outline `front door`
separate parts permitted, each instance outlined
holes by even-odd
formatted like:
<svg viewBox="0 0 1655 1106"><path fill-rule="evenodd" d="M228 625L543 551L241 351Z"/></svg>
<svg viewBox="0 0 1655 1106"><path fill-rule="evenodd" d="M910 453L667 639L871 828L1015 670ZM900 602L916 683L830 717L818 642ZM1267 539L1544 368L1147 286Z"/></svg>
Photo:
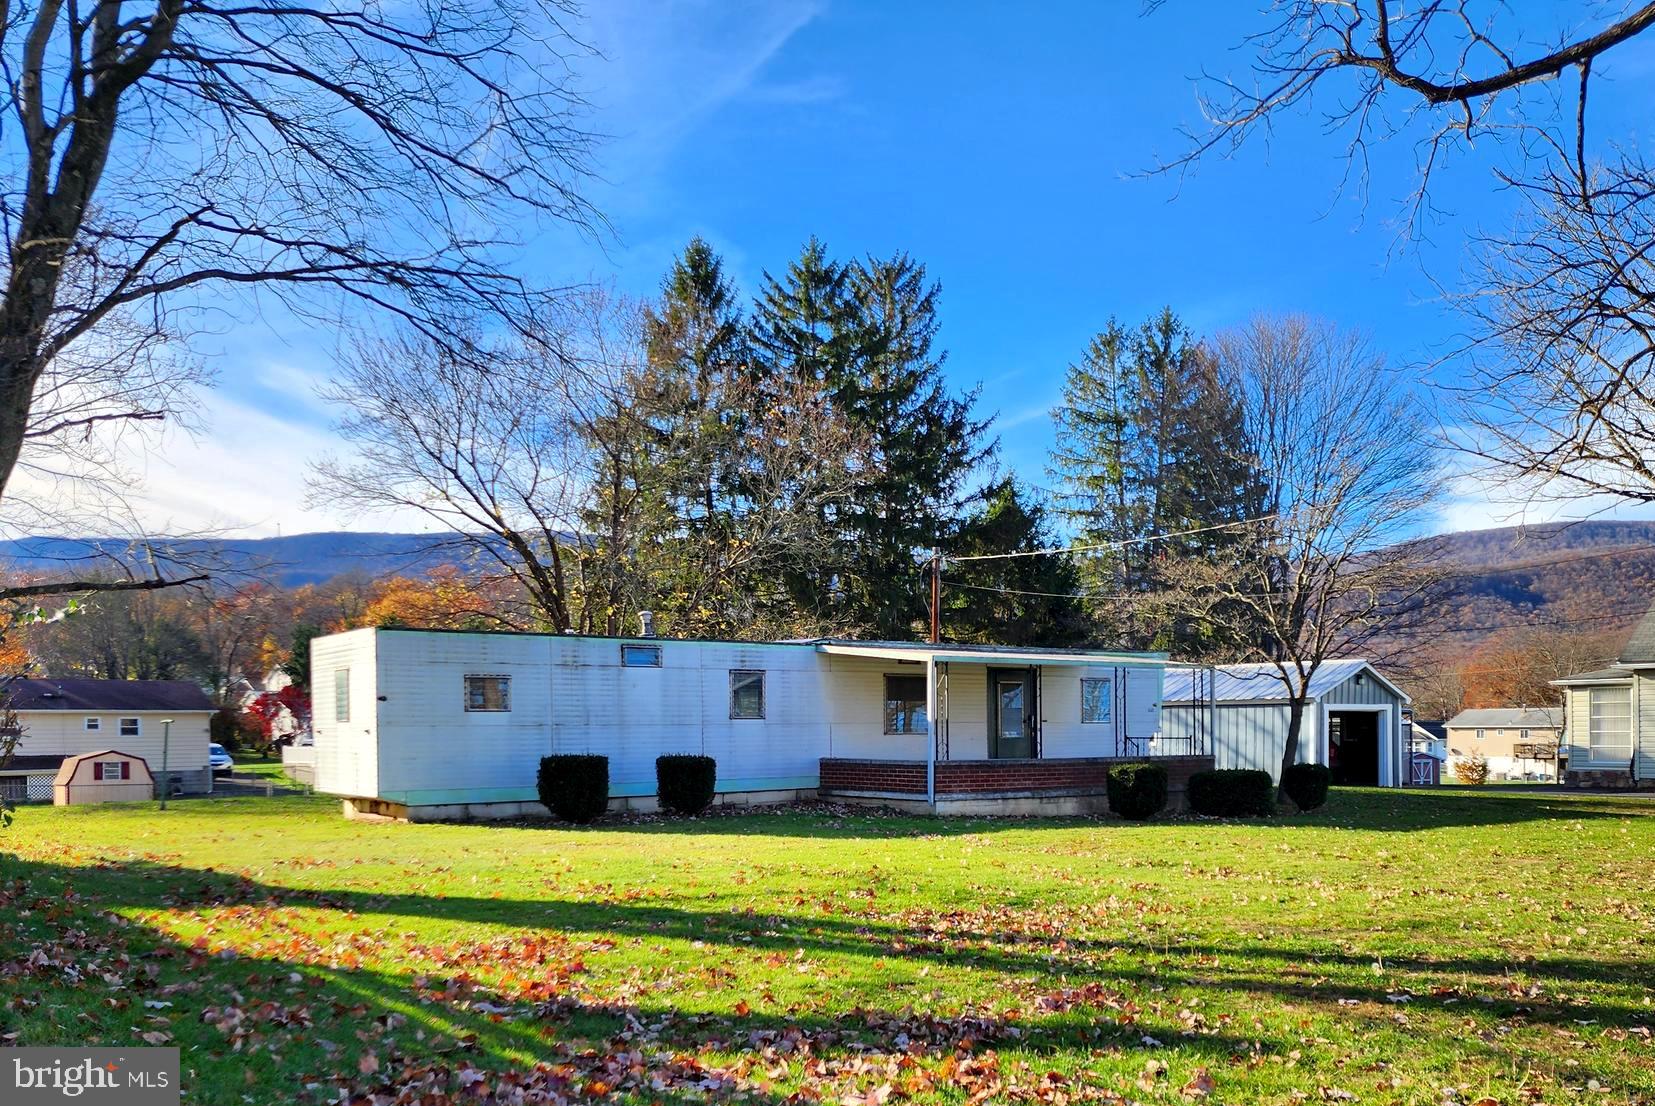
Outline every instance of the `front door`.
<svg viewBox="0 0 1655 1106"><path fill-rule="evenodd" d="M1035 756L1035 735L1038 717L1036 703L1037 685L1031 669L989 669L990 713L989 754L994 759L1027 759Z"/></svg>

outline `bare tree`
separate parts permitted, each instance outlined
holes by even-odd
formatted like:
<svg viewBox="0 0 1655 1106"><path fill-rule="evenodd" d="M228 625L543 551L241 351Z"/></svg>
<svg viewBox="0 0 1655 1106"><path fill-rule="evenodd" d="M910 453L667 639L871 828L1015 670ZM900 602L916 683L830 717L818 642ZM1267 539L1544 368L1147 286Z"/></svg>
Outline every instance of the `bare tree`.
<svg viewBox="0 0 1655 1106"><path fill-rule="evenodd" d="M1462 353L1472 372L1458 389L1464 428L1455 440L1524 496L1579 497L1605 494L1624 500L1655 503L1655 256L1655 175L1638 155L1627 152L1612 167L1582 168L1583 176L1552 171L1525 187L1525 213L1511 233L1486 238L1479 253L1478 287L1456 298L1475 325L1475 339Z"/></svg>
<svg viewBox="0 0 1655 1106"><path fill-rule="evenodd" d="M1450 423L1458 423L1453 440L1520 497L1606 494L1643 502L1655 501L1655 401L1652 394L1651 240L1655 225L1655 177L1641 153L1612 142L1594 157L1588 126L1600 58L1655 28L1655 3L1581 4L1537 14L1487 0L1403 4L1393 0L1281 0L1268 28L1248 40L1252 78L1208 78L1203 106L1209 124L1168 168L1182 169L1212 150L1240 143L1286 111L1331 101L1326 129L1344 138L1353 170L1366 181L1368 145L1411 134L1418 140L1418 174L1409 200L1411 229L1430 208L1430 184L1450 153L1486 139L1509 155L1494 169L1495 184L1519 197L1516 224L1507 230L1478 233L1474 260L1460 284L1446 293L1470 321L1468 341L1445 359L1460 366Z"/></svg>
<svg viewBox="0 0 1655 1106"><path fill-rule="evenodd" d="M1175 563L1176 599L1183 615L1205 623L1222 639L1255 641L1243 658L1271 663L1291 706L1282 769L1296 762L1310 681L1329 658L1363 654L1425 615L1442 579L1431 542L1410 541L1437 493L1433 465L1414 432L1416 411L1399 379L1359 336L1299 317L1261 318L1219 339L1213 347L1220 369L1241 397L1252 459L1269 485L1264 518L1239 529L1243 537L1221 560L1191 559Z"/></svg>
<svg viewBox="0 0 1655 1106"><path fill-rule="evenodd" d="M175 388L190 376L167 343L186 338L205 312L238 303L279 305L306 318L331 321L354 309L388 313L439 344L448 340L440 322L458 303L525 326L539 314L543 297L504 268L504 249L542 217L590 228L598 219L577 190L589 151L570 65L585 50L564 28L573 8L562 0L447 0L439 4L220 2L213 0L95 1L89 5L39 0L8 11L0 37L11 125L0 133L0 215L7 246L4 292L0 294L0 494L6 494L25 445L158 418L175 411Z"/></svg>
<svg viewBox="0 0 1655 1106"><path fill-rule="evenodd" d="M590 460L581 434L579 398L588 399L589 376L573 373L517 344L498 349L472 343L468 351L405 332L395 337L363 342L323 396L348 413L338 426L342 438L356 448L351 460L323 459L315 465L311 499L349 510L418 512L467 541L476 557L521 582L542 624L559 631L576 627L580 535L590 487Z"/></svg>

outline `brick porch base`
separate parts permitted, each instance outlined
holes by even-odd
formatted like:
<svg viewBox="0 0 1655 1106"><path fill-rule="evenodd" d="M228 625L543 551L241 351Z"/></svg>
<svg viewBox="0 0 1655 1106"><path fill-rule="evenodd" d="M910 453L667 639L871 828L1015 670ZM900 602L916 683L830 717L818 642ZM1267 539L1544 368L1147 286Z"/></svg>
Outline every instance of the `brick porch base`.
<svg viewBox="0 0 1655 1106"><path fill-rule="evenodd" d="M1628 769L1571 769L1564 772L1564 786L1572 788L1603 790L1619 789L1630 790L1655 790L1655 780L1645 779L1633 780Z"/></svg>
<svg viewBox="0 0 1655 1106"><path fill-rule="evenodd" d="M1062 797L1100 798L1105 794L1107 773L1112 765L1134 762L1140 758L1078 758L1064 759L940 761L935 764L936 795L939 801L970 801L974 812L983 809L989 800L1048 799ZM834 758L820 760L820 794L825 798L877 798L923 802L926 792L926 766L924 762ZM1168 771L1169 808L1180 808L1190 775L1214 768L1212 756L1156 758ZM1085 804L1102 810L1102 803Z"/></svg>

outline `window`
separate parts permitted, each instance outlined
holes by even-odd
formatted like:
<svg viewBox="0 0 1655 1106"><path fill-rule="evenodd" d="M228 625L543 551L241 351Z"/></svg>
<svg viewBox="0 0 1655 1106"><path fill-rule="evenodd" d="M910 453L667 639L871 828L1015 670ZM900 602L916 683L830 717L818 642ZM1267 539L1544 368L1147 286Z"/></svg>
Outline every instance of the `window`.
<svg viewBox="0 0 1655 1106"><path fill-rule="evenodd" d="M1505 732L1503 728L1500 728L1495 731L1495 737L1505 737Z"/></svg>
<svg viewBox="0 0 1655 1106"><path fill-rule="evenodd" d="M118 729L119 735L123 737L134 737L141 736L142 728L140 718L134 717L119 718Z"/></svg>
<svg viewBox="0 0 1655 1106"><path fill-rule="evenodd" d="M1527 741L1531 738L1531 733L1530 729L1524 728L1519 731L1520 740Z"/></svg>
<svg viewBox="0 0 1655 1106"><path fill-rule="evenodd" d="M465 709L469 712L504 712L510 710L510 677L501 675L466 675L465 680Z"/></svg>
<svg viewBox="0 0 1655 1106"><path fill-rule="evenodd" d="M101 730L101 718L97 717L86 717L83 724L85 732L96 732Z"/></svg>
<svg viewBox="0 0 1655 1106"><path fill-rule="evenodd" d="M1111 721L1112 697L1112 681L1108 678L1082 678L1081 683L1081 722L1086 723L1107 723Z"/></svg>
<svg viewBox="0 0 1655 1106"><path fill-rule="evenodd" d="M94 781L120 781L130 779L130 763L125 761L118 762L94 762Z"/></svg>
<svg viewBox="0 0 1655 1106"><path fill-rule="evenodd" d="M763 719L765 715L765 672L761 670L730 670L730 704L729 715L731 719Z"/></svg>
<svg viewBox="0 0 1655 1106"><path fill-rule="evenodd" d="M1482 728L1475 729L1475 736L1477 740L1484 740L1486 737L1486 730Z"/></svg>
<svg viewBox="0 0 1655 1106"><path fill-rule="evenodd" d="M334 717L336 722L348 722L350 718L350 702L349 698L350 682L350 669L346 667L335 670L334 675Z"/></svg>
<svg viewBox="0 0 1655 1106"><path fill-rule="evenodd" d="M660 667L662 663L661 647L657 645L641 644L621 644L621 661L623 666L632 667Z"/></svg>
<svg viewBox="0 0 1655 1106"><path fill-rule="evenodd" d="M1616 763L1629 760L1631 753L1631 700L1630 688L1594 688L1589 691L1589 759L1595 763Z"/></svg>
<svg viewBox="0 0 1655 1106"><path fill-rule="evenodd" d="M926 679L922 676L910 675L885 675L884 733L889 735L902 734L922 734L928 732Z"/></svg>

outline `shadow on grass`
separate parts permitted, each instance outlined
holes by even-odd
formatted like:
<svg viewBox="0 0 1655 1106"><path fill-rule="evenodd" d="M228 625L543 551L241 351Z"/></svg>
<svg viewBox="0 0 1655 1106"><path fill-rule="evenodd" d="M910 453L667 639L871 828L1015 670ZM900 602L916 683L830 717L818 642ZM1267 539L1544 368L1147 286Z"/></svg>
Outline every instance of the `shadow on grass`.
<svg viewBox="0 0 1655 1106"><path fill-rule="evenodd" d="M1181 942L1162 944L1126 933L1084 938L1062 930L1038 911L1012 909L908 911L893 915L842 907L832 913L702 911L658 904L605 900L479 898L395 892L295 889L208 870L132 861L83 869L0 859L0 876L20 871L26 883L86 887L100 909L183 910L272 906L318 908L354 918L365 915L611 940L638 938L720 946L746 953L821 954L877 960L900 959L1005 977L1042 977L1097 981L1143 989L1208 988L1339 1011L1357 1003L1392 1008L1406 1001L1464 1002L1493 1016L1564 1027L1586 1022L1625 1027L1648 1025L1647 989L1655 959L1612 960L1599 957L1547 956L1519 961L1506 957L1458 955L1386 958L1384 979L1372 976L1373 956L1330 949L1311 940L1292 944ZM1558 993L1578 993L1583 983L1608 992L1558 1002ZM1458 981L1467 976L1485 993L1458 993Z"/></svg>
<svg viewBox="0 0 1655 1106"><path fill-rule="evenodd" d="M1147 823L1131 823L1112 816L1059 818L991 817L931 817L856 806L817 805L722 809L698 818L652 817L607 819L589 826L572 826L547 817L465 825L552 829L572 833L633 833L643 835L774 836L840 839L951 837L1047 828L1097 827L1099 832L1171 824L1196 826L1226 824L1292 829L1333 826L1338 828L1389 833L1538 822L1655 817L1655 796L1572 794L1555 788L1533 795L1518 790L1333 788L1324 807L1308 813L1286 810L1272 818L1212 820L1186 813L1164 816Z"/></svg>

